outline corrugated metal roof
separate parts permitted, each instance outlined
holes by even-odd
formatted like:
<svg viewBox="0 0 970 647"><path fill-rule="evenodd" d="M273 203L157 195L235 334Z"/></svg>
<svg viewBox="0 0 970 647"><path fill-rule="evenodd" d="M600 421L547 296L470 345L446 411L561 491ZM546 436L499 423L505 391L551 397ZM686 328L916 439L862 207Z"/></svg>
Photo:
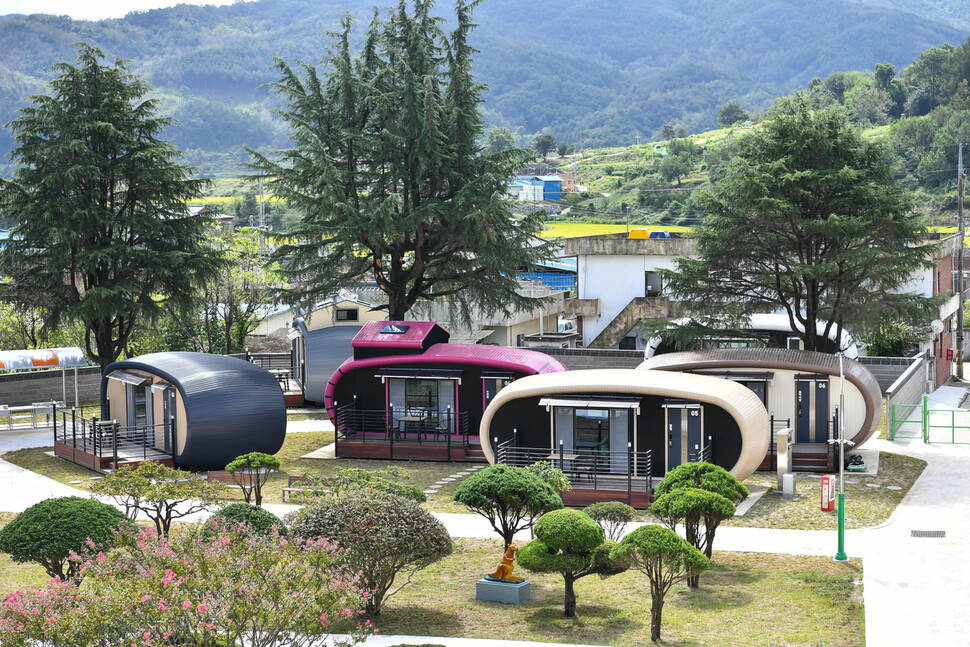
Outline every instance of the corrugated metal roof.
<svg viewBox="0 0 970 647"><path fill-rule="evenodd" d="M435 322L417 321L369 321L364 324L351 343L354 348L363 347L370 348L377 347L400 348L412 348L419 349L423 347L426 337L437 329L449 334ZM404 331L399 333L381 332L389 326L394 326Z"/></svg>
<svg viewBox="0 0 970 647"><path fill-rule="evenodd" d="M113 371L135 369L167 380L177 388L185 404L186 440L183 450L176 456L176 465L193 469L221 469L238 455L255 451L275 454L282 446L286 429L285 401L278 380L266 370L245 360L226 356L184 352L167 352L150 354L116 362L108 366L102 379L102 399L108 377Z"/></svg>
<svg viewBox="0 0 970 647"><path fill-rule="evenodd" d="M438 361L460 363L475 359L474 363L497 367L506 367L536 374L551 372L558 372L567 370L565 366L558 360L539 352L524 349L476 344L434 344L422 356L426 358L434 358Z"/></svg>

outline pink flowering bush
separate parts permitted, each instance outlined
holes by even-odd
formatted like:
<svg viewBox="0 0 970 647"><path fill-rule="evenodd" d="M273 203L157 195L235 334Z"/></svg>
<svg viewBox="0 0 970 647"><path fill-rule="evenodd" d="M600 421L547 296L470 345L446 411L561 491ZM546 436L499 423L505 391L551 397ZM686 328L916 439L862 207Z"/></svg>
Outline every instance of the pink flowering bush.
<svg viewBox="0 0 970 647"><path fill-rule="evenodd" d="M124 537L124 547L109 553L99 552L91 545L78 560L85 579L80 588L53 580L43 589L31 593L17 592L8 596L0 610L0 630L4 646L43 644L55 647L126 645L149 647L174 645L278 647L322 645L331 632L353 634L352 643L369 630L369 623L360 621L366 597L355 576L341 566L341 551L325 540L292 540L278 535L271 541L254 541L240 531L220 529L211 541L200 541L194 534L171 542L158 538L154 529L146 528Z"/></svg>

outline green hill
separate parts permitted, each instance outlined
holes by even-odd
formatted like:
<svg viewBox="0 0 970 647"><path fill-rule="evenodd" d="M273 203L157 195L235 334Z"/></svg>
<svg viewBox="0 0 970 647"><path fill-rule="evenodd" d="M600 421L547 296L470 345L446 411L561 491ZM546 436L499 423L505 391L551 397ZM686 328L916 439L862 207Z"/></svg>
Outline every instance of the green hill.
<svg viewBox="0 0 970 647"><path fill-rule="evenodd" d="M946 42L959 46L967 39L956 18L946 23L946 3L924 0L922 17L893 8L836 0L801 3L779 0L761 2L684 0L676 1L582 0L545 6L526 5L508 0L489 0L478 7L473 43L481 52L476 59L477 78L491 85L484 108L488 121L525 135L546 129L560 140L580 147L616 145L657 137L666 123L696 133L716 126L718 106L733 99L749 110L763 110L776 97L838 70L869 69L886 60L901 70L924 50ZM0 16L0 122L10 121L26 95L42 91L54 62L75 60L74 43L82 40L131 61L132 68L156 87L167 112L180 122L168 134L207 175L230 171L241 158L238 146L270 147L286 145L285 134L271 115L276 100L265 84L274 80L272 57L318 62L326 45L325 35L347 11L362 25L370 19L373 0L262 0L218 7L189 5L128 15L125 19L90 22L43 16ZM8 130L0 131L0 152L5 153L13 144Z"/></svg>

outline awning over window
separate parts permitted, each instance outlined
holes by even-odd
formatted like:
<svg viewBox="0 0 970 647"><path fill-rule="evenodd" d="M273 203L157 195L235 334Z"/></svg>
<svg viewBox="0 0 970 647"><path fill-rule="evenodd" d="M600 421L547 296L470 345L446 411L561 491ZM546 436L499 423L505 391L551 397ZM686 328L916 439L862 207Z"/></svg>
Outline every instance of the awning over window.
<svg viewBox="0 0 970 647"><path fill-rule="evenodd" d="M107 375L107 378L136 386L139 386L150 381L151 378L142 374L124 370L116 370Z"/></svg>
<svg viewBox="0 0 970 647"><path fill-rule="evenodd" d="M34 369L57 367L66 367L87 366L87 361L82 350L77 347L66 347L62 348L25 350L0 351L0 370L11 370Z"/></svg>
<svg viewBox="0 0 970 647"><path fill-rule="evenodd" d="M152 383L151 386L152 391L163 390L167 388L172 385L167 381L163 380L159 380Z"/></svg>
<svg viewBox="0 0 970 647"><path fill-rule="evenodd" d="M582 409L639 409L640 405L640 399L609 399L574 397L549 397L547 398L541 398L539 402L540 406L568 407Z"/></svg>
<svg viewBox="0 0 970 647"><path fill-rule="evenodd" d="M461 379L464 370L458 369L432 368L419 368L390 367L386 368L381 368L376 371L375 376L383 378L402 378L425 379Z"/></svg>

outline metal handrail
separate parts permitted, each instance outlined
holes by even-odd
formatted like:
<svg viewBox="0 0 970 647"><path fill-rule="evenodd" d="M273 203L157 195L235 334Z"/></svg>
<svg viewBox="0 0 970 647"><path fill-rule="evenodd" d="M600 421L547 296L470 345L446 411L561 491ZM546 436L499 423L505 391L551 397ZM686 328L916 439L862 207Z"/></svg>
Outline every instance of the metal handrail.
<svg viewBox="0 0 970 647"><path fill-rule="evenodd" d="M155 439L160 434L167 434L169 430L165 423L136 426L121 426L115 421L100 420L96 417L86 418L80 415L76 408L53 411L52 415L54 440L100 458L112 457L117 461L117 449L122 445L132 448L140 448L142 458L148 460L149 454L156 455L174 456L174 450L156 446Z"/></svg>
<svg viewBox="0 0 970 647"><path fill-rule="evenodd" d="M400 423L392 411L359 409L352 403L336 407L334 425L339 440L354 438L362 442L389 441L393 442L407 439L410 434L414 434L419 443L436 443L450 444L453 437L461 437L462 446L467 446L470 441L470 424L468 412L440 412L424 420L411 423ZM414 425L410 430L405 426L409 424ZM444 427L439 426L444 419Z"/></svg>
<svg viewBox="0 0 970 647"><path fill-rule="evenodd" d="M546 447L518 447L514 437L496 445L496 463L521 467L526 467L540 461L549 461L565 473L573 475L577 479L587 478L593 482L594 489L600 489L598 479L604 476L621 477L626 476L628 480L628 490L632 490L632 477L645 478L645 492L653 489L652 450L634 452L630 449L617 451L598 451L594 453L583 453L571 450L569 454L577 458L568 458L565 449L561 446L556 450ZM625 469L619 470L613 469L618 463L622 463Z"/></svg>

